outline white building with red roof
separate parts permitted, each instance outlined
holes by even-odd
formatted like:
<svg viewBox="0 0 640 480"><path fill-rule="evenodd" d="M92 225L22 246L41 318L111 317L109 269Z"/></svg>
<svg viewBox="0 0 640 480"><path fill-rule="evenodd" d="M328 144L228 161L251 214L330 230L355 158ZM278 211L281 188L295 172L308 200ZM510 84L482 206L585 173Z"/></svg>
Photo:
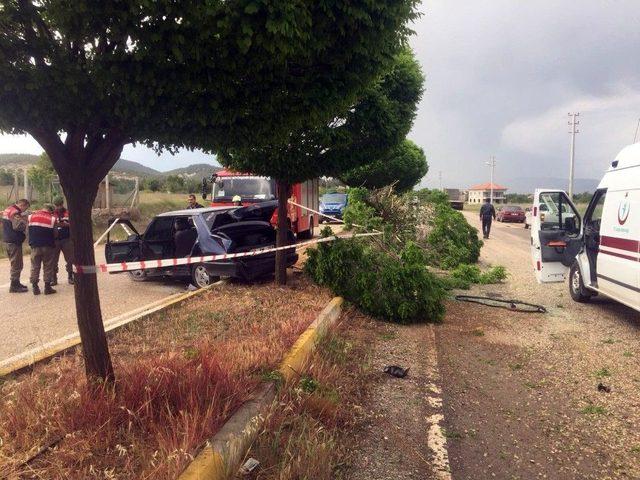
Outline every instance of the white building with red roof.
<svg viewBox="0 0 640 480"><path fill-rule="evenodd" d="M482 204L489 200L491 196L491 190L493 186L493 201L498 204L502 203L506 203L506 198L505 194L508 188L494 183L487 182L482 184L472 186L468 190L468 203L473 204Z"/></svg>

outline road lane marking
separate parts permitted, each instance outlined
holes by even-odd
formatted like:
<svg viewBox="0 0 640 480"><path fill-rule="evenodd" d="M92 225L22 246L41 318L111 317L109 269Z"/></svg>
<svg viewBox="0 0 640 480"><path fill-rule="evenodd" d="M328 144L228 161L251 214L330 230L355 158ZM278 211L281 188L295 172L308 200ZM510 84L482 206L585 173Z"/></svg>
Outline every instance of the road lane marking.
<svg viewBox="0 0 640 480"><path fill-rule="evenodd" d="M431 381L428 385L427 401L433 413L426 418L429 425L427 433L427 445L431 452L431 460L432 472L435 479L440 480L452 480L446 438L442 424L444 421L442 390L440 386L440 377L437 359L437 352L435 338L435 333L433 325L429 325L427 332L426 344L427 374Z"/></svg>

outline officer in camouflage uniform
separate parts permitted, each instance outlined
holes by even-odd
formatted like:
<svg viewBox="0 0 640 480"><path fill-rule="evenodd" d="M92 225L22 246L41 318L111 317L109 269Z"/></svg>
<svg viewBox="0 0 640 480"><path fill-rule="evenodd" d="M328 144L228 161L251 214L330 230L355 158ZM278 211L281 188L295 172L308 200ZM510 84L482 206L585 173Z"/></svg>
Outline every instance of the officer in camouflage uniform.
<svg viewBox="0 0 640 480"><path fill-rule="evenodd" d="M60 252L64 256L69 284L73 285L74 281L72 268L73 262L73 245L70 236L69 215L68 211L64 206L64 200L59 197L54 200L56 224L55 228L56 232L55 243L55 274L52 286L58 284L57 277L59 266Z"/></svg>
<svg viewBox="0 0 640 480"><path fill-rule="evenodd" d="M29 200L22 199L7 208L3 211L2 219L3 241L10 263L10 293L22 293L28 291L28 288L20 283L20 275L23 268L23 256L22 245L26 237L25 232L27 228L27 220L26 211L30 205Z"/></svg>
<svg viewBox="0 0 640 480"><path fill-rule="evenodd" d="M28 228L29 240L29 244L31 247L31 274L30 279L32 286L33 295L39 295L41 292L38 284L39 280L41 267L43 268L44 288L44 294L47 295L57 293L51 286L55 277L55 236L54 229L56 222L53 205L48 204L43 209L33 212L29 217L29 224Z"/></svg>

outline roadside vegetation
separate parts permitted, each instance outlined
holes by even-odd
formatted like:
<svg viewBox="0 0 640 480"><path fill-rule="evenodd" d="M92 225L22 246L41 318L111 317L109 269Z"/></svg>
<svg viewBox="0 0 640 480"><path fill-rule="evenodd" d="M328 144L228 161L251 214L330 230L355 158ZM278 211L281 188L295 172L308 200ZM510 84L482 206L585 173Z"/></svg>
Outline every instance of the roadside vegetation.
<svg viewBox="0 0 640 480"><path fill-rule="evenodd" d="M342 321L323 338L308 363L309 367L295 380L279 386L278 395L266 417L265 425L246 457L260 460L260 465L250 478L257 480L303 479L328 480L339 478L350 460L354 429L358 428L363 412L362 408L376 372L371 362L372 347L380 338L373 320L352 310L343 313Z"/></svg>
<svg viewBox="0 0 640 480"><path fill-rule="evenodd" d="M355 232L380 232L380 236L342 240L319 245L317 249L309 249L305 270L317 284L328 286L334 293L354 303L365 313L397 323L440 322L443 316L446 291L455 288L467 289L475 283L499 283L507 277L505 269L499 266L483 273L477 265L482 245L477 230L468 223L462 214L450 207L446 196L442 192L426 190L397 194L393 186L371 191L364 188L349 189L349 202L344 214L346 228Z"/></svg>
<svg viewBox="0 0 640 480"><path fill-rule="evenodd" d="M311 284L301 275L293 283L296 295L268 284L221 286L183 304L117 331L111 337L118 380L115 385L92 386L78 371L82 363L82 356L77 352L35 367L33 372L0 381L0 478L116 478L121 479L176 478L205 440L210 437L239 406L249 398L268 372L276 368L285 353L331 297L327 291Z"/></svg>

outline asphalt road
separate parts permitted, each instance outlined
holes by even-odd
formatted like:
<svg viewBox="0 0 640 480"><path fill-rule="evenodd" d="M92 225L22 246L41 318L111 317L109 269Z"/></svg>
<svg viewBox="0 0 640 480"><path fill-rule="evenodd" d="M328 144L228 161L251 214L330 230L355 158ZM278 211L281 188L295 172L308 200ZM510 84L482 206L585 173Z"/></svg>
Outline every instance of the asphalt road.
<svg viewBox="0 0 640 480"><path fill-rule="evenodd" d="M73 286L67 284L63 260L61 255L60 270L60 285L56 286L57 294L48 296L34 296L31 292L18 294L9 294L9 263L7 259L0 260L0 303L2 310L0 317L0 361L22 352L42 345L77 331ZM98 274L98 280L103 318L107 320L148 304L185 289L185 282L161 281L133 282L127 274ZM23 284L28 284L30 257L25 257L25 265L21 279ZM96 258L98 262L104 261L104 246L99 246L96 250Z"/></svg>

